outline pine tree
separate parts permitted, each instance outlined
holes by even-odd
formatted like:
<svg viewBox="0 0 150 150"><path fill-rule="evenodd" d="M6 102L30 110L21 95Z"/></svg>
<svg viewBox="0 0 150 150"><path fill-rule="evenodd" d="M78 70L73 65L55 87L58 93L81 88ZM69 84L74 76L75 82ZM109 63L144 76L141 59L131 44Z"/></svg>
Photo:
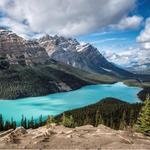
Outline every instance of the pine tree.
<svg viewBox="0 0 150 150"><path fill-rule="evenodd" d="M122 115L122 117L120 121L120 124L119 129L123 130L124 129L125 129L127 125L126 124L126 119L125 121L126 115L125 110Z"/></svg>
<svg viewBox="0 0 150 150"><path fill-rule="evenodd" d="M130 121L129 119L129 124L132 128L135 123L135 119L134 110L131 109L130 114L130 119L129 117Z"/></svg>
<svg viewBox="0 0 150 150"><path fill-rule="evenodd" d="M32 128L33 129L35 124L34 123L34 122L33 115L30 121L28 121L28 128Z"/></svg>
<svg viewBox="0 0 150 150"><path fill-rule="evenodd" d="M46 123L47 127L48 129L52 123L55 123L55 120L53 116L48 116Z"/></svg>
<svg viewBox="0 0 150 150"><path fill-rule="evenodd" d="M95 123L96 128L99 124L99 114L100 116L99 110L96 111L95 122Z"/></svg>
<svg viewBox="0 0 150 150"><path fill-rule="evenodd" d="M11 120L11 127L12 129L16 129L16 121L13 121L13 117Z"/></svg>
<svg viewBox="0 0 150 150"><path fill-rule="evenodd" d="M83 121L83 125L86 125L90 123L89 117L88 114L86 114L85 119Z"/></svg>
<svg viewBox="0 0 150 150"><path fill-rule="evenodd" d="M150 96L147 96L146 100L144 102L144 106L143 106L138 119L137 124L137 130L145 134L150 135Z"/></svg>
<svg viewBox="0 0 150 150"><path fill-rule="evenodd" d="M99 111L100 110L97 110L95 118L95 126L98 126L100 124L104 124L104 122L102 116Z"/></svg>
<svg viewBox="0 0 150 150"><path fill-rule="evenodd" d="M25 116L24 121L24 128L27 129L28 128L27 125L27 120Z"/></svg>
<svg viewBox="0 0 150 150"><path fill-rule="evenodd" d="M68 117L64 115L66 114L64 113L63 112L62 121L62 125L64 125L66 127L70 127L71 128L75 127L75 123L73 118L72 115Z"/></svg>
<svg viewBox="0 0 150 150"><path fill-rule="evenodd" d="M1 113L0 116L0 131L3 131L4 127L4 123L3 118Z"/></svg>
<svg viewBox="0 0 150 150"><path fill-rule="evenodd" d="M6 121L5 124L4 129L7 130L11 129L11 125L10 121Z"/></svg>
<svg viewBox="0 0 150 150"><path fill-rule="evenodd" d="M38 126L42 126L43 124L42 114L41 116L40 114Z"/></svg>
<svg viewBox="0 0 150 150"><path fill-rule="evenodd" d="M21 125L23 128L24 126L24 116L22 114Z"/></svg>

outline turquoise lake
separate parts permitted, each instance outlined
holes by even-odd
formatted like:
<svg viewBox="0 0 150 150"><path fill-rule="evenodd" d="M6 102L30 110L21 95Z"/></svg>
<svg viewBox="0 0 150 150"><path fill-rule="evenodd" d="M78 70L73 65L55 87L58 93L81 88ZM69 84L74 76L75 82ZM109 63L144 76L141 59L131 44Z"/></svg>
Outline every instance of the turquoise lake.
<svg viewBox="0 0 150 150"><path fill-rule="evenodd" d="M0 100L0 114L2 114L5 121L10 119L12 118L18 122L20 122L22 115L26 116L27 119L31 119L32 115L36 120L42 114L43 118L49 115L56 115L63 112L64 111L81 107L89 105L97 102L104 98L108 97L112 97L120 99L126 102L133 103L140 102L140 101L137 96L137 94L141 89L142 88L134 87L129 87L125 85L122 83L116 83L114 84L108 84L94 85L86 86L80 89L73 91L61 93L51 94L46 96L25 98L11 101L12 100Z"/></svg>

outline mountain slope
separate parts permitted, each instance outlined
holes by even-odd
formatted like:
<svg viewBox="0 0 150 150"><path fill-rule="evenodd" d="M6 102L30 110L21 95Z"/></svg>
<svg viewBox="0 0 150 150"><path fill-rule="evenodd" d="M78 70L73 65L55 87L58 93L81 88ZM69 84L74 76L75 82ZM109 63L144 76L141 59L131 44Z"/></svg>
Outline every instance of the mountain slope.
<svg viewBox="0 0 150 150"><path fill-rule="evenodd" d="M38 40L40 46L45 48L51 58L57 61L62 62L65 64L68 64L81 69L88 71L110 75L124 77L131 77L134 75L133 74L121 68L120 68L113 64L107 61L103 55L98 51L98 49L89 44L81 45L78 41L74 39L61 37L57 36L51 37L53 36L46 35L46 36Z"/></svg>
<svg viewBox="0 0 150 150"><path fill-rule="evenodd" d="M86 85L94 84L99 83L113 83L117 81L115 78L112 78L108 76L94 74L86 72L73 68L73 67L60 64L59 63L50 61L49 64L45 65L28 66L12 65L8 69L2 70L0 68L0 99L13 99L25 97L37 96L46 95L52 93L67 91L74 90Z"/></svg>
<svg viewBox="0 0 150 150"><path fill-rule="evenodd" d="M7 64L7 66L11 64L19 64L23 66L30 66L36 64L42 64L46 63L49 59L49 58L44 48L40 47L38 43L37 42L29 41L26 40L20 37L14 33L10 31L6 30L0 29L0 65L2 69L4 63L4 68Z"/></svg>
<svg viewBox="0 0 150 150"><path fill-rule="evenodd" d="M85 85L93 84L98 83L114 83L117 79L104 75L100 75L86 72L72 67L67 65L60 64L54 60L50 60L49 56L44 48L40 47L38 43L34 41L28 41L18 36L10 31L4 30L0 30L0 99L14 99L23 97L34 96L39 96L57 92L67 91L79 88Z"/></svg>

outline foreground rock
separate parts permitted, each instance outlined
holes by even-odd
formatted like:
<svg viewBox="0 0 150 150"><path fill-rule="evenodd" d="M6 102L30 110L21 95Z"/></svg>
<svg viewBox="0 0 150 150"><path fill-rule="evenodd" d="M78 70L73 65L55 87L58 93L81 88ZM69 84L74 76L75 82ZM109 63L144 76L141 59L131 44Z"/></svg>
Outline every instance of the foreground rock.
<svg viewBox="0 0 150 150"><path fill-rule="evenodd" d="M150 137L147 137L141 134L127 131L119 131L113 130L102 125L98 126L99 127L94 127L90 125L79 127L73 129L69 128L66 128L62 126L56 126L54 125L49 128L43 127L36 129L32 130L34 129L25 130L25 129L21 127L7 134L2 137L0 135L0 149L9 148L40 148L44 149L49 148L59 148L63 149L72 148L107 148L134 149L136 148L141 149L149 149L150 145Z"/></svg>

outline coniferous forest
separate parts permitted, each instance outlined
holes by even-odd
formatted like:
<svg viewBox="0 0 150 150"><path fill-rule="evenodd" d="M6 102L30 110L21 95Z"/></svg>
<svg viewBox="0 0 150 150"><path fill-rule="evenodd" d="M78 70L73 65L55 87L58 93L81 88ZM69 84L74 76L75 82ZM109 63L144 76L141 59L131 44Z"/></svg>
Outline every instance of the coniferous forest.
<svg viewBox="0 0 150 150"><path fill-rule="evenodd" d="M132 127L135 125L139 116L139 112L140 112L143 105L142 103L132 104L127 103L113 98L107 98L102 100L95 104L91 105L81 108L73 110L67 111L59 115L54 117L50 116L48 118L46 121L42 118L42 114L40 117L39 115L39 119L35 121L33 117L29 120L26 119L26 117L22 116L22 119L20 121L20 125L27 129L30 128L37 128L44 125L49 124L53 122L57 124L62 124L67 127L73 127L85 125L90 124L94 126L98 126L99 124L103 124L114 129L124 129L129 126ZM4 122L3 119L2 115L0 115L0 130L2 131L14 128L15 130L16 126L16 122L12 120Z"/></svg>

